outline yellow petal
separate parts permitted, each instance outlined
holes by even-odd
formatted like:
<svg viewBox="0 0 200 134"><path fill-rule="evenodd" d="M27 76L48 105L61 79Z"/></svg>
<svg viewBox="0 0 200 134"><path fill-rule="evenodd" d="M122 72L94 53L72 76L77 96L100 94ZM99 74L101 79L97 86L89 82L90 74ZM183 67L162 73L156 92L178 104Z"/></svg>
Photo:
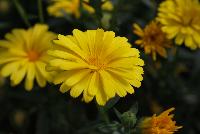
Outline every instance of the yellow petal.
<svg viewBox="0 0 200 134"><path fill-rule="evenodd" d="M104 106L106 104L107 100L108 100L106 95L104 91L102 90L102 86L100 83L99 87L99 91L98 89L96 96L96 100L99 105Z"/></svg>
<svg viewBox="0 0 200 134"><path fill-rule="evenodd" d="M20 83L23 79L25 76L27 69L27 65L25 65L21 68L20 68L14 72L12 74L10 78L13 84L16 85Z"/></svg>
<svg viewBox="0 0 200 134"><path fill-rule="evenodd" d="M44 77L43 77L37 70L35 75L36 79L36 80L39 86L41 87L45 87L46 85L46 81Z"/></svg>
<svg viewBox="0 0 200 134"><path fill-rule="evenodd" d="M74 85L79 82L79 81L85 77L90 74L91 71L87 69L83 69L83 70L76 71L72 76L65 80L67 81L63 82L65 83L65 85L69 86L69 87Z"/></svg>
<svg viewBox="0 0 200 134"><path fill-rule="evenodd" d="M35 67L34 63L29 63L28 65L27 74L25 82L25 89L28 91L30 91L33 87L35 75Z"/></svg>
<svg viewBox="0 0 200 134"><path fill-rule="evenodd" d="M41 74L40 75L46 79L46 80L50 82L51 80L52 82L52 77L49 72L46 71L46 63L39 61L38 60L35 64L36 70L39 71L37 72Z"/></svg>
<svg viewBox="0 0 200 134"><path fill-rule="evenodd" d="M16 71L19 67L21 63L20 61L15 61L17 62L12 62L7 64L4 66L3 67L1 70L1 75L5 77L9 76L10 74Z"/></svg>
<svg viewBox="0 0 200 134"><path fill-rule="evenodd" d="M133 25L134 31L133 32L137 35L141 37L145 36L144 35L144 33L142 29L138 24L134 23Z"/></svg>
<svg viewBox="0 0 200 134"><path fill-rule="evenodd" d="M102 83L103 89L101 90L104 90L105 94L109 97L107 98L111 98L115 96L115 91L113 83L110 81L110 77L108 73L107 72L102 70L103 71L98 72L100 73L100 79Z"/></svg>
<svg viewBox="0 0 200 134"><path fill-rule="evenodd" d="M73 61L77 60L81 60L80 59L79 57L72 54L68 53L64 51L58 50L50 50L49 49L48 54L55 57L56 58L60 58Z"/></svg>
<svg viewBox="0 0 200 134"><path fill-rule="evenodd" d="M177 45L181 45L184 41L185 37L185 35L184 35L180 33L179 35L178 33L175 39L175 42Z"/></svg>
<svg viewBox="0 0 200 134"><path fill-rule="evenodd" d="M110 75L114 78L113 79L117 85L116 89L117 87L119 91L118 90L119 95L123 96L124 94L125 96L124 90L131 94L135 93L134 92L134 91L133 87L129 84L129 82L122 77L116 74L111 73L113 74Z"/></svg>
<svg viewBox="0 0 200 134"><path fill-rule="evenodd" d="M81 69L88 68L88 64L87 64L83 62L73 62L68 60L58 59L54 59L49 62L51 66L54 66L59 68L63 70L68 70Z"/></svg>
<svg viewBox="0 0 200 134"><path fill-rule="evenodd" d="M70 76L76 72L72 71L64 71L62 72L61 72L56 75L55 76L53 82L53 83L57 85L57 84L61 84L63 82Z"/></svg>
<svg viewBox="0 0 200 134"><path fill-rule="evenodd" d="M73 31L73 35L76 39L78 44L77 44L83 51L88 52L89 52L88 44L86 35L81 31L77 29L74 29Z"/></svg>
<svg viewBox="0 0 200 134"><path fill-rule="evenodd" d="M71 87L67 86L64 82L60 87L59 91L60 89L60 92L64 93L70 90Z"/></svg>
<svg viewBox="0 0 200 134"><path fill-rule="evenodd" d="M96 95L97 91L99 86L98 85L100 81L99 80L99 74L96 72L95 71L92 75L92 77L88 87L88 94L92 95L92 96Z"/></svg>
<svg viewBox="0 0 200 134"><path fill-rule="evenodd" d="M83 58L85 57L85 55L83 51L79 48L77 44L76 44L68 37L62 35L58 35L58 39L60 40L54 40L54 43L63 47L67 49L72 51Z"/></svg>
<svg viewBox="0 0 200 134"><path fill-rule="evenodd" d="M91 78L91 75L89 75L85 77L74 85L71 89L70 91L70 95L75 98L79 96L83 91L83 90L87 90L89 82Z"/></svg>

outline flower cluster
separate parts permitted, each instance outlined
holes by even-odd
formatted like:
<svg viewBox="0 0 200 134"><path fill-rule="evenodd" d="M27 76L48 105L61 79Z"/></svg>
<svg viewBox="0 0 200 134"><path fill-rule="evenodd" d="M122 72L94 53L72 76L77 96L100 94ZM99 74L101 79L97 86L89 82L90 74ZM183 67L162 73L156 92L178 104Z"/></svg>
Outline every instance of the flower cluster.
<svg viewBox="0 0 200 134"><path fill-rule="evenodd" d="M0 63L2 65L1 74L5 77L10 76L12 85L18 85L25 77L25 89L30 90L33 88L34 80L35 78L40 87L44 87L47 81L51 82L52 81L56 84L61 84L60 91L64 93L70 90L70 95L73 97L78 97L83 91L83 99L85 102L89 102L95 97L98 104L103 105L111 98L115 97L116 95L123 97L127 95L127 92L133 95L134 91L132 85L135 87L140 87L142 79L144 61L140 59L139 51L131 46L124 37L115 37L115 33L111 31L104 32L102 29L90 30L83 32L76 29L73 31L73 35L62 36L64 35L58 35L58 40L54 40L54 45L51 45L51 41L55 38L55 34L47 31L48 27L45 25L38 24L28 30L18 29L13 30L11 34L10 33L5 36L6 40L2 40L0 43L1 48L6 50L2 51ZM46 67L47 62L48 66Z"/></svg>
<svg viewBox="0 0 200 134"><path fill-rule="evenodd" d="M89 4L90 0L83 0L83 2L80 1L82 0L53 0L52 6L51 4L48 8L48 13L51 15L58 17L62 17L66 14L71 14L75 16L77 18L79 18L81 14L81 7L86 11L91 14L93 14L95 11L95 9ZM113 6L111 2L109 1L102 0L103 3L101 7L103 9L101 10L105 10L109 11L113 9Z"/></svg>
<svg viewBox="0 0 200 134"><path fill-rule="evenodd" d="M200 47L200 22L199 24L200 18L200 4L198 0L165 0L159 5L158 12L156 19L146 26L145 27L143 31L141 28L137 25L139 24L134 24L134 28L133 32L140 37L142 38L134 43L144 48L145 53L148 54L152 53L152 56L155 61L156 59L156 53L157 53L161 56L166 58L167 57L167 53L165 49L165 48L169 48L172 41L170 40L175 39L175 44L180 45L184 44L188 47L192 49L196 49Z"/></svg>
<svg viewBox="0 0 200 134"><path fill-rule="evenodd" d="M118 33L120 28L121 18L116 18L121 7L111 0L97 0L98 10L95 6L95 2L91 0L52 0L46 9L48 15L56 17L61 17L71 16L70 21L74 26L70 32L71 34L64 35L63 33L69 33L64 28L60 32L56 33L56 27L62 28L52 21L48 22L43 14L43 1L38 0L38 18L42 20L31 27L34 22L29 22L29 17L26 18L26 13L17 1L13 2L27 25L28 29L16 28L5 34L5 38L0 40L0 86L5 85L6 78L10 78L9 85L16 86L23 83L26 90L31 92L35 87L40 88L53 88L49 85L54 85L59 90L58 93L69 93L71 97L80 99L81 98L83 102L88 103L94 100L98 105L99 110L109 102L108 106L117 104L109 100L123 97L135 93L136 89L141 87L143 79L149 81L143 86L150 92L149 87L150 79L147 77L155 70L155 82L159 72L151 66L156 60L160 60L159 55L165 62L169 54L168 50L176 45L184 45L192 50L200 48L200 4L199 0L165 0L160 3L156 14L154 18L144 26L134 22L132 28L127 26L130 31L129 35ZM151 117L144 118L137 123L137 108L133 108L135 112L127 111L122 116L114 110L118 115L122 125L116 123L115 126L123 128L122 131L133 129L134 133L138 132L141 134L172 134L182 128L182 126L177 126L173 118L174 115L169 114L176 108L171 108L158 115L155 114ZM134 33L137 36L132 45L128 40ZM149 59L142 56L143 54L150 55L150 62L142 59ZM150 109L157 109L161 110L161 107L156 108L157 102ZM73 18L79 25L83 23L80 27L73 23ZM139 51L134 45L138 46L145 50ZM147 75L143 68L147 63ZM153 97L152 92L145 98ZM92 22L83 22L88 19ZM163 85L163 81L157 85ZM106 27L107 31L101 27ZM93 18L89 16L95 15Z"/></svg>

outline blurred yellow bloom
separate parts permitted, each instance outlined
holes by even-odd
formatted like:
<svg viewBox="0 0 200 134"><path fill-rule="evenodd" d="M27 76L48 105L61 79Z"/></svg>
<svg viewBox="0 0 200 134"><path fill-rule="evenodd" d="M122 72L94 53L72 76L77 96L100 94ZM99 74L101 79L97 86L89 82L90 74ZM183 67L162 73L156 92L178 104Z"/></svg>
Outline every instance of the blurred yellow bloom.
<svg viewBox="0 0 200 134"><path fill-rule="evenodd" d="M171 44L171 41L167 39L165 33L162 32L160 24L159 24L155 21L153 21L145 27L144 30L137 24L134 24L133 27L133 32L140 37L142 38L140 39L135 41L135 44L140 45L140 47L144 48L145 53L148 54L152 54L153 60L156 60L156 53L157 53L161 56L166 58L167 57L167 53L166 48L169 48Z"/></svg>
<svg viewBox="0 0 200 134"><path fill-rule="evenodd" d="M21 29L16 29L12 30L12 33L9 33L5 35L5 40L0 40L0 48L4 48L4 51L1 51L0 56L1 75L5 77L10 76L11 84L14 85L18 85L26 76L25 81L25 89L30 91L33 87L35 77L37 79L36 80L40 87L44 87L46 85L46 81L50 81L51 77L50 73L46 72L45 69L46 63L50 58L50 57L46 52L49 48L52 40L55 39L55 34L51 32L48 31L48 26L46 25L36 24L35 26L27 30Z"/></svg>
<svg viewBox="0 0 200 134"><path fill-rule="evenodd" d="M114 97L117 95L123 97L127 95L127 92L133 95L134 91L133 86L139 88L141 85L143 70L141 66L145 65L142 59L140 59L139 51L131 46L124 37L115 37L115 33L111 31L105 31L101 29L93 30L87 30L85 33L76 29L73 31L73 35L58 35L58 40L54 40L55 45L53 49L49 51L49 54L54 57L49 63L47 70L57 71L59 73L55 76L54 83L57 84L61 84L60 91L64 93L70 90L70 95L75 98L79 96L83 93L83 99L86 103L92 101L95 96L98 105L104 105L109 99Z"/></svg>
<svg viewBox="0 0 200 134"><path fill-rule="evenodd" d="M182 128L182 126L176 126L176 121L174 121L172 120L174 116L172 113L172 115L168 115L176 108L171 108L167 110L160 114L161 115L156 116L156 114L155 114L151 117L146 118L142 121L140 122L139 127L141 129L141 133L144 134L172 134L179 130L178 129Z"/></svg>
<svg viewBox="0 0 200 134"><path fill-rule="evenodd" d="M75 16L77 18L79 18L81 14L80 11L81 0L52 0L53 2L53 4L49 6L47 10L48 10L49 14L57 17L61 17L64 16L65 13L71 14ZM82 5L84 10L85 10L92 14L93 12L94 14L95 10L92 6L89 5L89 0L83 0ZM109 11L113 9L113 6L111 2L109 1L105 1L102 6L102 9L105 10L109 10Z"/></svg>
<svg viewBox="0 0 200 134"><path fill-rule="evenodd" d="M200 47L200 5L199 0L166 0L161 3L159 9L158 8L159 13L158 14L158 21L163 25L162 29L166 34L167 32L167 37L170 39L175 38L175 40L176 44L180 45L184 43L188 47L192 49L196 49L196 48Z"/></svg>
<svg viewBox="0 0 200 134"><path fill-rule="evenodd" d="M80 0L52 0L53 2L54 3L47 8L49 9L47 9L49 14L53 16L60 17L64 16L65 13L72 14L76 17L79 18L80 16L80 10L79 12L80 4Z"/></svg>
<svg viewBox="0 0 200 134"><path fill-rule="evenodd" d="M101 0L104 2L102 6L102 10L112 11L114 7L111 1L107 0Z"/></svg>
<svg viewBox="0 0 200 134"><path fill-rule="evenodd" d="M9 1L7 0L0 0L0 13L5 13L9 11L11 5Z"/></svg>

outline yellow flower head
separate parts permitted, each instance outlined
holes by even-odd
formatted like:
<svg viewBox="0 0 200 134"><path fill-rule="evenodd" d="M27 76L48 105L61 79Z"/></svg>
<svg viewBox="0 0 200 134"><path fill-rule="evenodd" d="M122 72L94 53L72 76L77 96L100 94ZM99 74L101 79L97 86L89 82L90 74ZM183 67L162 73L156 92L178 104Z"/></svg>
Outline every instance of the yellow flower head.
<svg viewBox="0 0 200 134"><path fill-rule="evenodd" d="M158 115L159 116L154 115L151 117L146 118L142 121L140 122L139 126L141 130L142 134L171 134L176 133L174 132L179 131L177 130L183 127L181 126L176 126L176 121L174 121L172 120L174 115L169 115L171 111L172 111L176 108L171 108Z"/></svg>
<svg viewBox="0 0 200 134"><path fill-rule="evenodd" d="M45 67L47 62L50 58L50 56L46 53L50 46L52 40L55 39L55 34L51 32L48 31L48 26L46 25L37 24L33 27L28 29L29 30L19 29L14 29L12 32L5 35L5 40L0 40L0 48L4 48L4 51L1 51L0 56L1 75L5 77L10 76L10 78L12 85L18 85L26 76L25 81L25 89L30 91L33 87L35 77L37 79L36 80L40 87L44 87L46 85L46 81L50 81L51 77L50 73L45 71Z"/></svg>
<svg viewBox="0 0 200 134"><path fill-rule="evenodd" d="M157 53L161 56L166 58L167 57L167 53L166 48L169 48L171 44L171 41L167 39L165 33L162 32L160 24L159 25L156 21L152 21L150 24L146 25L146 26L143 31L142 29L139 25L135 24L133 25L134 29L133 32L140 37L142 38L140 39L135 41L135 44L140 45L144 50L146 54L150 54L151 53L154 60L156 60L156 53Z"/></svg>
<svg viewBox="0 0 200 134"><path fill-rule="evenodd" d="M84 32L74 29L72 35L62 36L64 35L58 35L58 40L54 40L55 45L53 45L54 49L50 50L49 54L54 57L49 63L48 70L58 71L58 73L54 80L54 84L61 84L60 91L64 93L70 90L70 95L75 98L79 96L83 93L83 100L86 102L90 102L95 97L98 104L103 106L111 98L115 97L117 95L123 97L127 95L127 92L133 95L134 91L132 85L135 87L140 87L143 79L142 75L144 62L139 57L139 51L131 46L124 37L115 37L115 33L111 31L105 31L101 29L93 30L88 30Z"/></svg>
<svg viewBox="0 0 200 134"><path fill-rule="evenodd" d="M80 12L80 5L82 4L82 5L83 9L87 11L92 14L93 12L94 14L95 10L92 6L89 5L89 1L91 0L83 0L83 1L81 4L81 0L52 0L53 2L53 4L49 6L47 10L48 10L49 14L57 17L63 17L65 13L66 13L70 14L75 15L76 18L79 18L81 13ZM113 9L113 6L111 2L110 1L106 1L102 6L103 11L104 10L108 10L109 11Z"/></svg>
<svg viewBox="0 0 200 134"><path fill-rule="evenodd" d="M103 3L101 9L102 7L102 10L112 11L114 7L111 1L107 0L101 0L105 3Z"/></svg>
<svg viewBox="0 0 200 134"><path fill-rule="evenodd" d="M7 0L0 0L0 13L5 13L9 11L11 5L9 1Z"/></svg>
<svg viewBox="0 0 200 134"><path fill-rule="evenodd" d="M76 17L79 18L80 16L80 10L79 12L80 4L80 0L52 0L53 2L54 3L47 8L49 14L53 16L60 17L64 16L65 13L72 14Z"/></svg>
<svg viewBox="0 0 200 134"><path fill-rule="evenodd" d="M200 5L199 0L166 0L161 3L159 9L158 8L159 13L158 14L158 21L163 25L162 29L167 35L169 39L175 38L175 40L176 44L180 45L184 43L186 46L192 49L196 49L196 48L200 47Z"/></svg>

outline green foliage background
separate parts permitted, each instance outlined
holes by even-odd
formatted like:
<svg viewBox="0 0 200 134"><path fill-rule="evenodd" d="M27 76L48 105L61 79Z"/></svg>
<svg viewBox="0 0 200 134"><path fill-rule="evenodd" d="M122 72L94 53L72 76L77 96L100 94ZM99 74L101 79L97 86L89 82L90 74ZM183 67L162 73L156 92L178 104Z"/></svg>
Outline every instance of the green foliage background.
<svg viewBox="0 0 200 134"><path fill-rule="evenodd" d="M184 134L200 134L200 50L192 51L184 47L175 47L169 51L169 56L167 59L159 58L156 62L152 61L151 57L144 54L139 47L142 57L145 61L145 69L144 80L141 87L137 89L134 95L129 95L124 98L116 98L106 105L108 116L93 102L88 104L82 103L80 98L73 99L67 94L61 94L56 86L49 85L43 89L36 87L30 92L25 91L23 85L15 87L10 87L10 83L7 78L4 85L0 87L0 134L63 134L67 133L76 134L98 134L103 133L114 134L123 133L122 127L124 123L112 108L108 108L114 104L114 107L121 113L128 111L132 107L136 109L136 102L138 105L137 119L146 116L150 116L154 113L156 108L163 111L171 107L175 107L175 119L179 125L184 127L177 133ZM155 18L158 4L162 0L112 0L116 8L111 12L112 16L109 27L103 29L115 31L117 35L128 37L130 42L135 47L133 42L137 37L132 32L132 24L136 22L144 26L150 21ZM42 0L45 23L49 25L51 31L63 34L71 34L71 31L76 28L81 30L101 28L103 26L101 22L102 14L98 4L99 0L94 0L90 3L97 9L96 14L92 16L85 13L78 20L69 16L62 18L55 18L47 15L46 8L49 3L48 0ZM27 28L27 27L17 11L14 3L17 0L0 0L0 4L3 1L8 1L8 10L0 10L0 39L4 38L5 33L9 32L14 28ZM27 14L28 18L32 25L39 22L37 0L18 0ZM129 119L136 119L133 114L128 114Z"/></svg>

